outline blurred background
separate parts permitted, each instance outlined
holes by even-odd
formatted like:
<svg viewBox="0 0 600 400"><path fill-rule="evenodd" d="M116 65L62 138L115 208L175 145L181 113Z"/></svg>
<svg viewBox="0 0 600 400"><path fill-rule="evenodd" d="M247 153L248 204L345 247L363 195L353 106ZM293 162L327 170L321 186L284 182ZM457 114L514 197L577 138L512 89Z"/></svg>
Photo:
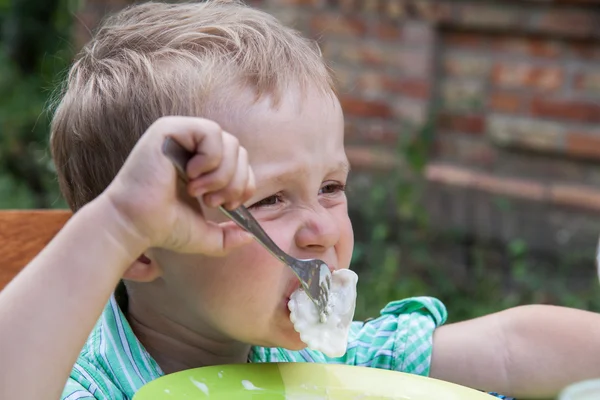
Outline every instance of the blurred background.
<svg viewBox="0 0 600 400"><path fill-rule="evenodd" d="M448 306L451 322L526 303L545 303L571 306L600 312L600 290L593 260L600 226L600 0L501 0L248 0L249 4L266 10L319 43L338 80L341 101L347 118L347 150L353 169L348 195L357 242L352 267L360 273L357 318L375 317L388 300L421 295L437 296ZM64 208L47 148L49 118L55 87L64 77L71 60L105 16L133 2L123 0L0 0L0 208Z"/></svg>

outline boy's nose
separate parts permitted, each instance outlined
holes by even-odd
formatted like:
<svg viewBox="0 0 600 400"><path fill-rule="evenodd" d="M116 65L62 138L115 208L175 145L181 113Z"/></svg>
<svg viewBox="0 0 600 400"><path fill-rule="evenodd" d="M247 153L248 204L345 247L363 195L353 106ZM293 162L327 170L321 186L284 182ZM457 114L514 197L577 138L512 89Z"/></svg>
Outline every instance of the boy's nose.
<svg viewBox="0 0 600 400"><path fill-rule="evenodd" d="M296 245L300 248L309 249L313 251L322 251L330 248L336 245L340 238L340 229L333 215L324 207L318 206L314 208L303 210L303 220L301 225L295 236Z"/></svg>

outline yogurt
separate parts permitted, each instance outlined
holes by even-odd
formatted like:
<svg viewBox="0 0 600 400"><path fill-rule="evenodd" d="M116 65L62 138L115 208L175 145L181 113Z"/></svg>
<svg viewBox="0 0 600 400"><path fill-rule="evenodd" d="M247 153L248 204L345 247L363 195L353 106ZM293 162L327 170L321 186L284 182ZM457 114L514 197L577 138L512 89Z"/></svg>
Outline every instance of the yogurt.
<svg viewBox="0 0 600 400"><path fill-rule="evenodd" d="M358 278L355 272L347 269L333 271L328 307L328 314L326 318L322 318L316 306L303 289L299 288L291 295L288 305L290 312L290 319L303 342L311 349L322 352L330 357L338 357L345 354L348 342L348 335L355 311L356 299L356 286Z"/></svg>

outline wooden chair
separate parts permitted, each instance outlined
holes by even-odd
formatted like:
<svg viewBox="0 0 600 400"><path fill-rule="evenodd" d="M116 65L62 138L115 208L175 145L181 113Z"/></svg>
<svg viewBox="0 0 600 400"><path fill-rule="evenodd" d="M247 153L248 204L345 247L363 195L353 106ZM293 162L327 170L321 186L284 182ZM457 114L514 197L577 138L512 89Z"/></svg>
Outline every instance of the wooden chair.
<svg viewBox="0 0 600 400"><path fill-rule="evenodd" d="M0 290L32 259L43 249L63 226L72 214L69 210L0 210Z"/></svg>

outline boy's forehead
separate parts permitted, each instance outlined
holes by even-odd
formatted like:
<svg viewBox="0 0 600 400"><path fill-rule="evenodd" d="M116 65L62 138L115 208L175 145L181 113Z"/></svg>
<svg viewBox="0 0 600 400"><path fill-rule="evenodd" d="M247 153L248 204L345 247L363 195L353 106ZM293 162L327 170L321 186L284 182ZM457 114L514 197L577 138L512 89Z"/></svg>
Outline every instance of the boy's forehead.
<svg viewBox="0 0 600 400"><path fill-rule="evenodd" d="M270 122L277 123L290 123L295 122L308 116L320 119L338 116L342 122L341 106L335 94L330 90L326 92L313 87L301 88L292 86L278 95L267 93L258 97L254 89L245 87L230 91L216 99L215 106L210 108L209 113L217 117L217 121L222 120L227 123L233 122L238 124L259 123L263 125Z"/></svg>
<svg viewBox="0 0 600 400"><path fill-rule="evenodd" d="M288 158L303 152L318 154L325 152L331 153L343 148L343 115L337 97L312 90L301 93L292 89L283 96L278 104L274 104L272 98L266 97L255 101L246 94L232 101L220 114L217 120L225 130L237 137L242 145L248 150L251 160L258 161L264 157L275 162L281 157Z"/></svg>

